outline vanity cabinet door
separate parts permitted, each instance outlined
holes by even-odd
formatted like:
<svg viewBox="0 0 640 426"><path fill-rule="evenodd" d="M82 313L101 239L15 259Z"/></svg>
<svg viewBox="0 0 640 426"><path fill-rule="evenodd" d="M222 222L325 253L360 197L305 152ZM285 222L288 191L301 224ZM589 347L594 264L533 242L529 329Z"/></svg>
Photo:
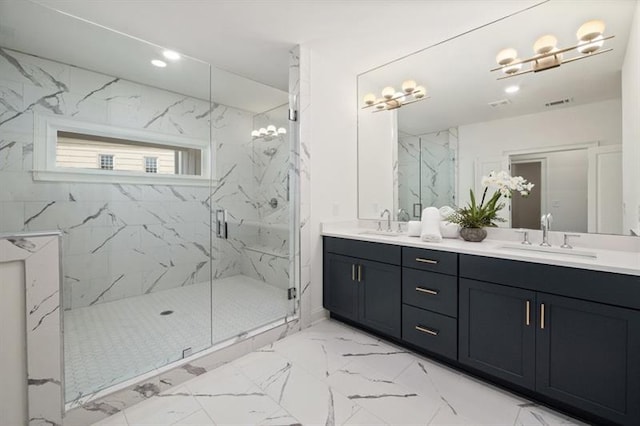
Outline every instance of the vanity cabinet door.
<svg viewBox="0 0 640 426"><path fill-rule="evenodd" d="M542 293L538 293L537 354L537 391L556 400L564 402L621 424L640 425L640 312L596 303Z"/></svg>
<svg viewBox="0 0 640 426"><path fill-rule="evenodd" d="M358 315L357 305L358 291L358 283L356 275L357 265L358 259L348 257L331 253L324 253L324 284L323 305L328 310L347 319L356 320Z"/></svg>
<svg viewBox="0 0 640 426"><path fill-rule="evenodd" d="M393 337L400 338L401 334L401 267L375 262L360 260L356 274L356 278L359 282L360 293L359 300L359 322L366 326L379 331Z"/></svg>
<svg viewBox="0 0 640 426"><path fill-rule="evenodd" d="M535 292L467 279L460 279L459 292L459 362L481 371L529 389L535 389Z"/></svg>

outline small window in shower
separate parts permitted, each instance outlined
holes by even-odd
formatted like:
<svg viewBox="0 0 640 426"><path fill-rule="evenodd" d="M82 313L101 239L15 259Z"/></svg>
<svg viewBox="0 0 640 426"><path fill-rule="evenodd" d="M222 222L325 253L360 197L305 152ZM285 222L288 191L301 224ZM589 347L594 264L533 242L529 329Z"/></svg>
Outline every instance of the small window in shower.
<svg viewBox="0 0 640 426"><path fill-rule="evenodd" d="M40 116L35 119L39 131L34 143L34 176L35 180L58 181L108 182L114 183L208 185L211 172L211 150L208 141L189 138L179 135L171 135L143 130L87 123L60 117Z"/></svg>
<svg viewBox="0 0 640 426"><path fill-rule="evenodd" d="M121 139L58 131L56 149L56 167L64 168L96 169L132 172L165 174L172 175L200 175L201 151L197 149L190 149L177 146L170 146L132 140ZM99 154L99 163L97 168L95 162L96 154ZM110 152L104 155L100 152ZM117 156L117 163L113 158Z"/></svg>

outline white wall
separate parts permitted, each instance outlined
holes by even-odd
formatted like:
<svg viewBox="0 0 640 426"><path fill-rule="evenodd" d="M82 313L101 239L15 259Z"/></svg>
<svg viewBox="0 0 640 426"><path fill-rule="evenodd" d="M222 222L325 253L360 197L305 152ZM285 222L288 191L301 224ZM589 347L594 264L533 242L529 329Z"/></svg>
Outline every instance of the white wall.
<svg viewBox="0 0 640 426"><path fill-rule="evenodd" d="M3 321L3 325L0 329L0 383L0 425L21 425L26 424L27 413L26 330L24 262L8 262L0 264L0 310L4 318L8 318L12 320Z"/></svg>
<svg viewBox="0 0 640 426"><path fill-rule="evenodd" d="M636 5L636 9L628 42L627 49L622 70L622 101L623 113L622 117L623 169L623 192L624 212L623 227L624 233L628 234L631 228L640 229L640 186L637 182L640 182L640 6Z"/></svg>
<svg viewBox="0 0 640 426"><path fill-rule="evenodd" d="M369 69L449 38L540 2L527 0L505 1L469 1L454 2L446 1L411 2L411 14L421 24L396 26L391 33L385 28L371 28L369 32L353 34L349 39L335 39L304 43L301 48L309 51L309 55L301 57L301 68L310 68L310 99L301 99L302 105L309 105L301 123L301 133L311 137L303 148L310 154L310 248L311 304L310 308L312 318L317 318L322 313L322 260L321 223L326 221L351 220L357 218L357 75ZM405 16L405 12L399 8L398 17Z"/></svg>
<svg viewBox="0 0 640 426"><path fill-rule="evenodd" d="M468 202L468 188L478 188L477 178L473 172L476 161L500 160L506 152L598 142L602 145L611 145L620 144L622 139L621 128L621 107L620 98L605 101L520 116L504 119L459 126L459 190L460 198L458 202L462 204Z"/></svg>
<svg viewBox="0 0 640 426"><path fill-rule="evenodd" d="M360 203L358 207L360 217L373 218L378 218L384 209L389 209L393 218L396 198L394 194L396 177L394 172L396 167L391 167L392 159L397 157L397 136L396 131L397 111L371 113L371 109L359 111L358 119L361 124L358 139L359 146L365 148L360 150L360 158L358 163L358 181L368 183L359 187L358 199Z"/></svg>

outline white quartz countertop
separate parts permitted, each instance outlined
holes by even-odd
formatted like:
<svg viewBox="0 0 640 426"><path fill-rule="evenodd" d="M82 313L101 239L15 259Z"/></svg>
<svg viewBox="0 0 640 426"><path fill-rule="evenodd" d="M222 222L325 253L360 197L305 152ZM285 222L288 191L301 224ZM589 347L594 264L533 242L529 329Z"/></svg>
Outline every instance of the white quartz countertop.
<svg viewBox="0 0 640 426"><path fill-rule="evenodd" d="M445 239L440 243L422 242L419 237L410 237L405 234L381 235L371 234L372 229L349 225L325 224L322 230L322 236L335 237L387 244L421 248L498 258L577 268L640 276L640 252L586 247L575 247L574 252L594 254L595 258L591 257L575 256L570 253L572 249L564 249L567 253L561 253L526 251L512 248L519 242L488 238L481 242L467 242L461 239ZM538 244L534 242L531 247L535 249ZM557 245L553 249L560 249Z"/></svg>

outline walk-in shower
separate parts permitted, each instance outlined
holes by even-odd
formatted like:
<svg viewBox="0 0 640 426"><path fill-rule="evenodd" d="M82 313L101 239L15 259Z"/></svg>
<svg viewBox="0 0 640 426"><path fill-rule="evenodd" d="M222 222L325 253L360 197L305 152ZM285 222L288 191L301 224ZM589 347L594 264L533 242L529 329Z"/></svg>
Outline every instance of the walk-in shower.
<svg viewBox="0 0 640 426"><path fill-rule="evenodd" d="M62 238L65 398L67 404L266 326L284 321L295 313L292 226L291 215L294 198L291 169L287 93L213 68L207 63L182 55L177 59L166 58L164 49L28 2L4 6L0 42L0 233L61 230ZM161 60L165 67L157 67L150 62Z"/></svg>

